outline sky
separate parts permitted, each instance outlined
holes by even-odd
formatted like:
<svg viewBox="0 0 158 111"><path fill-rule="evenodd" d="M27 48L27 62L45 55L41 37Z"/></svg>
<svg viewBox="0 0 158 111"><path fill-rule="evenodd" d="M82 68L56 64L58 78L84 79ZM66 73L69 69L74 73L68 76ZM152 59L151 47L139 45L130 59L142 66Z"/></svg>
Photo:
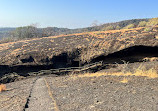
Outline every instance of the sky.
<svg viewBox="0 0 158 111"><path fill-rule="evenodd" d="M48 27L73 28L81 28L90 26L94 21L98 21L98 24L121 21L122 20L134 19L145 18L149 18L158 17L158 0L0 0L0 27L16 27L25 26L33 24L35 24L39 27Z"/></svg>

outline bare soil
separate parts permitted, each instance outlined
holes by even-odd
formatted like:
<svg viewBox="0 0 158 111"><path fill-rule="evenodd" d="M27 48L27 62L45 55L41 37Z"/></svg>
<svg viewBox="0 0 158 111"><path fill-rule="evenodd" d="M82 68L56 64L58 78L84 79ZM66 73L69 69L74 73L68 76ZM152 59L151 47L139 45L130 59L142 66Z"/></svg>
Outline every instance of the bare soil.
<svg viewBox="0 0 158 111"><path fill-rule="evenodd" d="M7 86L7 91L1 92L0 95L0 111L23 111L24 107L25 109L25 105L27 102L28 97L29 99L30 93L32 88L34 83L35 83L36 78L30 78L25 80L24 80L11 83L8 83Z"/></svg>
<svg viewBox="0 0 158 111"><path fill-rule="evenodd" d="M123 83L119 82L122 81L123 77L102 76L103 77L94 78L96 77L88 78L79 78L74 80L69 78L70 77L61 77L53 78L49 77L48 80L51 87L51 89L59 107L61 111L157 111L158 109L158 89L157 85L158 83L158 79L148 79L144 77L127 77L128 81L127 83Z"/></svg>
<svg viewBox="0 0 158 111"><path fill-rule="evenodd" d="M40 111L41 107L44 109L51 109L55 111L158 111L158 88L157 86L158 82L158 78L151 79L144 77L138 77L132 76L126 77L128 83L124 83L120 82L124 79L124 77L108 76L95 77L79 78L75 78L72 76L65 76L55 77L50 75L48 76L43 76L40 78L32 78L11 83L7 84L8 91L0 93L0 111L24 111L22 110L31 111ZM46 104L47 102L48 104L42 107L42 104ZM45 79L47 83L46 85L44 79ZM31 110L32 107L35 110ZM28 105L28 107L25 106Z"/></svg>

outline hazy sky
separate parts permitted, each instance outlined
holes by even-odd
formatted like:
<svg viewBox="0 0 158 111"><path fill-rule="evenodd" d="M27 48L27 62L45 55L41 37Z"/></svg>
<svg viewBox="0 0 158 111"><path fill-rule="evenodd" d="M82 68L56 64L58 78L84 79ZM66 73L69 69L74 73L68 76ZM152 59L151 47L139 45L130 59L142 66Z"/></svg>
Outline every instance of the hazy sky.
<svg viewBox="0 0 158 111"><path fill-rule="evenodd" d="M0 27L15 27L29 25L34 23L38 23L39 27L55 26L58 27L77 28L90 26L91 23L96 20L101 23L114 22L122 20L140 18L147 18L158 17L158 0L0 0Z"/></svg>

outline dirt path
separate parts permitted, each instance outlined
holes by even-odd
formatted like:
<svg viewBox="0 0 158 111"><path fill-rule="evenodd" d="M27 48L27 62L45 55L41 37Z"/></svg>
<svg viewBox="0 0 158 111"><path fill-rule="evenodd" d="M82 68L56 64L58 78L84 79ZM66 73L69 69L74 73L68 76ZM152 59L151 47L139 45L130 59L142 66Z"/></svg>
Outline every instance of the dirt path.
<svg viewBox="0 0 158 111"><path fill-rule="evenodd" d="M50 91L50 87L45 78L42 78L38 79L35 83L29 99L28 106L29 107L24 110L26 111L59 111L57 107L54 99L52 95L52 92Z"/></svg>
<svg viewBox="0 0 158 111"><path fill-rule="evenodd" d="M157 86L158 82L158 78L151 79L144 77L138 77L132 76L126 77L127 81L123 82L124 77L120 76L121 77L113 76L107 76L93 77L75 78L72 76L63 76L57 77L47 76L43 76L39 78L32 78L12 83L7 84L8 88L14 88L11 90L0 93L0 111L158 111L158 88Z"/></svg>

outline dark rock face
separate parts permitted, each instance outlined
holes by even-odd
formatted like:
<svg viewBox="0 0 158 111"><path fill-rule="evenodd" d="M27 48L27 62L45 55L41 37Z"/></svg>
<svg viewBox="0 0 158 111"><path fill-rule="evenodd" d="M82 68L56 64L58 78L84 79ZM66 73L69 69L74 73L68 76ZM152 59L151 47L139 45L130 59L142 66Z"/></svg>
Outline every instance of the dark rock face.
<svg viewBox="0 0 158 111"><path fill-rule="evenodd" d="M155 47L149 46L145 46L139 45L141 46L135 46L124 49L117 52L111 53L113 54L108 54L107 56L103 55L97 57L91 60L91 62L101 61L102 60L106 63L113 63L113 64L117 62L118 63L122 63L124 61L128 61L130 63L139 62L143 62L143 59L146 57L152 58L153 57L158 57L158 48L156 45Z"/></svg>
<svg viewBox="0 0 158 111"><path fill-rule="evenodd" d="M80 64L85 64L83 63L94 61L98 61L99 59L104 60L107 55L112 54L119 51L129 49L130 49L130 47L140 48L134 46L142 46L157 47L158 45L158 27L154 27L152 31L148 32L145 32L143 28L127 29L110 31L94 32L67 35L55 36L42 38L38 38L29 40L25 40L16 42L12 42L3 44L0 44L0 63L1 73L14 72L14 71L27 69L32 70L36 69L38 70L42 69L55 68L59 68L75 66L80 66ZM142 50L151 50L149 49L143 49L142 47ZM153 51L157 51L157 49ZM122 54L121 52L119 55ZM33 68L36 67L38 68Z"/></svg>

